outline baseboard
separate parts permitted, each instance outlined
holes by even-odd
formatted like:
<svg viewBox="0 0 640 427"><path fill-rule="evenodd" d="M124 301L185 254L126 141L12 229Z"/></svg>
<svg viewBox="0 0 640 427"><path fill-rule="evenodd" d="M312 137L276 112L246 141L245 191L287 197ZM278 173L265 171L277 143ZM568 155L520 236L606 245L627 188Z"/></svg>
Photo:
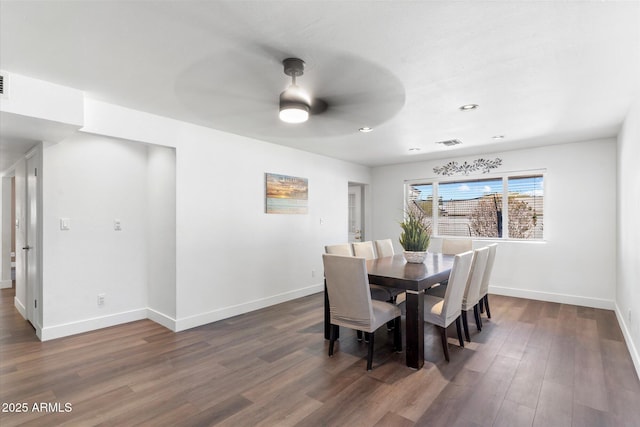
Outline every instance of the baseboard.
<svg viewBox="0 0 640 427"><path fill-rule="evenodd" d="M24 305L17 297L14 297L14 305L15 307L23 318L26 319L27 317L26 307Z"/></svg>
<svg viewBox="0 0 640 427"><path fill-rule="evenodd" d="M516 297L551 302L603 309L611 310L615 310L615 304L613 300L609 300L564 294L552 293L495 286L490 286L489 293L493 294Z"/></svg>
<svg viewBox="0 0 640 427"><path fill-rule="evenodd" d="M42 328L40 339L45 341L85 332L91 331L147 318L147 309L138 309L129 311L113 314L69 323Z"/></svg>
<svg viewBox="0 0 640 427"><path fill-rule="evenodd" d="M176 319L172 318L153 309L147 307L147 318L175 332L176 330Z"/></svg>
<svg viewBox="0 0 640 427"><path fill-rule="evenodd" d="M264 308L287 301L317 293L324 290L324 285L321 283L304 288L288 292L257 300L251 301L233 306L225 307L208 312L176 320L176 331L180 331L225 319L242 314Z"/></svg>
<svg viewBox="0 0 640 427"><path fill-rule="evenodd" d="M12 287L12 280L8 279L6 280L1 280L0 283L0 289L7 289Z"/></svg>
<svg viewBox="0 0 640 427"><path fill-rule="evenodd" d="M631 336L631 334L624 319L623 313L620 310L619 306L615 303L615 311L618 322L621 329L628 349L638 376L640 378L640 357L637 346L635 346Z"/></svg>
<svg viewBox="0 0 640 427"><path fill-rule="evenodd" d="M257 300L252 301L234 306L227 307L187 318L177 320L150 308L139 309L63 324L41 328L37 334L41 341L45 341L91 331L139 320L149 319L175 332L192 328L256 310L323 291L323 284L317 284L308 287ZM24 306L18 299L14 297L14 304L22 316L26 318L26 310Z"/></svg>

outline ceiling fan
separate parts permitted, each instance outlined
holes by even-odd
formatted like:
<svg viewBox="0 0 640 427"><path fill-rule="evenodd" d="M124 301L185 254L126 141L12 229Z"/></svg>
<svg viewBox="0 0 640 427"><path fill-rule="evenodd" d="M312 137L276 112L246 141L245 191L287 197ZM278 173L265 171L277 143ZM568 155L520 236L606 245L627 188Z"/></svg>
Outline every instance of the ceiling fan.
<svg viewBox="0 0 640 427"><path fill-rule="evenodd" d="M174 92L186 110L192 113L192 121L224 131L271 141L329 138L350 134L366 127L375 128L388 120L400 111L405 101L404 86L392 72L379 64L350 53L343 53L308 47L305 58L288 54L284 51L259 45L251 45L242 50L236 48L205 57L184 70L175 83ZM282 72L292 80L283 84ZM274 64L282 68L275 72Z"/></svg>

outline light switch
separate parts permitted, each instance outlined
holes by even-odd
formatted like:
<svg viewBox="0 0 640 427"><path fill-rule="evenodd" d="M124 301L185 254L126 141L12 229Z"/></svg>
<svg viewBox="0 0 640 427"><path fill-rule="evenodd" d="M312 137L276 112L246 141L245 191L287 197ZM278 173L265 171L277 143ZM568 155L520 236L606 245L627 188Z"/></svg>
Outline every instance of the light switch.
<svg viewBox="0 0 640 427"><path fill-rule="evenodd" d="M61 230L65 231L70 230L70 219L68 218L60 218L60 230Z"/></svg>
<svg viewBox="0 0 640 427"><path fill-rule="evenodd" d="M114 222L114 230L117 231L122 231L121 222L119 219L115 219Z"/></svg>

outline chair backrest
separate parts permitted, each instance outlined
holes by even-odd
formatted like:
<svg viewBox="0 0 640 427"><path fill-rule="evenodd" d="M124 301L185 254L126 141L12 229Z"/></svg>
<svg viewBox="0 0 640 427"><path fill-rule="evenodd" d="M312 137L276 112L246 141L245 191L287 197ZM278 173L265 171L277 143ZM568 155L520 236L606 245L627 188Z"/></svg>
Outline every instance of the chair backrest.
<svg viewBox="0 0 640 427"><path fill-rule="evenodd" d="M373 322L373 313L365 258L322 254L329 302L329 308L331 323L352 328L365 330L369 328Z"/></svg>
<svg viewBox="0 0 640 427"><path fill-rule="evenodd" d="M353 256L352 248L350 244L347 243L343 244L329 245L325 246L325 252L328 254L338 255L345 256Z"/></svg>
<svg viewBox="0 0 640 427"><path fill-rule="evenodd" d="M443 239L442 244L442 254L453 255L473 250L472 249L472 239Z"/></svg>
<svg viewBox="0 0 640 427"><path fill-rule="evenodd" d="M487 264L485 270L482 282L480 289L479 296L481 297L487 294L494 263L498 244L494 243L489 245L488 244L489 254L487 260Z"/></svg>
<svg viewBox="0 0 640 427"><path fill-rule="evenodd" d="M473 256L473 251L469 251L455 256L449 279L444 298L443 307L441 313L446 327L460 315L462 301L470 273Z"/></svg>
<svg viewBox="0 0 640 427"><path fill-rule="evenodd" d="M391 239L384 239L382 240L376 240L375 243L377 254L379 258L393 256L395 252L393 246Z"/></svg>
<svg viewBox="0 0 640 427"><path fill-rule="evenodd" d="M480 289L486 268L489 252L489 248L483 247L473 251L473 260L470 274L461 306L463 310L469 310L478 303Z"/></svg>
<svg viewBox="0 0 640 427"><path fill-rule="evenodd" d="M376 258L372 241L366 241L364 242L356 242L352 243L354 256L364 258L368 260Z"/></svg>

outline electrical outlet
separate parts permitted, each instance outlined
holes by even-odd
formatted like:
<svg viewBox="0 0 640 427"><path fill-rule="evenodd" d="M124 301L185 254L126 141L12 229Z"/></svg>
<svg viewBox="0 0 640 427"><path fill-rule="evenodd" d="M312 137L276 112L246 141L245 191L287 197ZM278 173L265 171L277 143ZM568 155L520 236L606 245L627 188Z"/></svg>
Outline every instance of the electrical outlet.
<svg viewBox="0 0 640 427"><path fill-rule="evenodd" d="M102 293L97 295L97 305L100 306L104 305L105 303L106 294Z"/></svg>

